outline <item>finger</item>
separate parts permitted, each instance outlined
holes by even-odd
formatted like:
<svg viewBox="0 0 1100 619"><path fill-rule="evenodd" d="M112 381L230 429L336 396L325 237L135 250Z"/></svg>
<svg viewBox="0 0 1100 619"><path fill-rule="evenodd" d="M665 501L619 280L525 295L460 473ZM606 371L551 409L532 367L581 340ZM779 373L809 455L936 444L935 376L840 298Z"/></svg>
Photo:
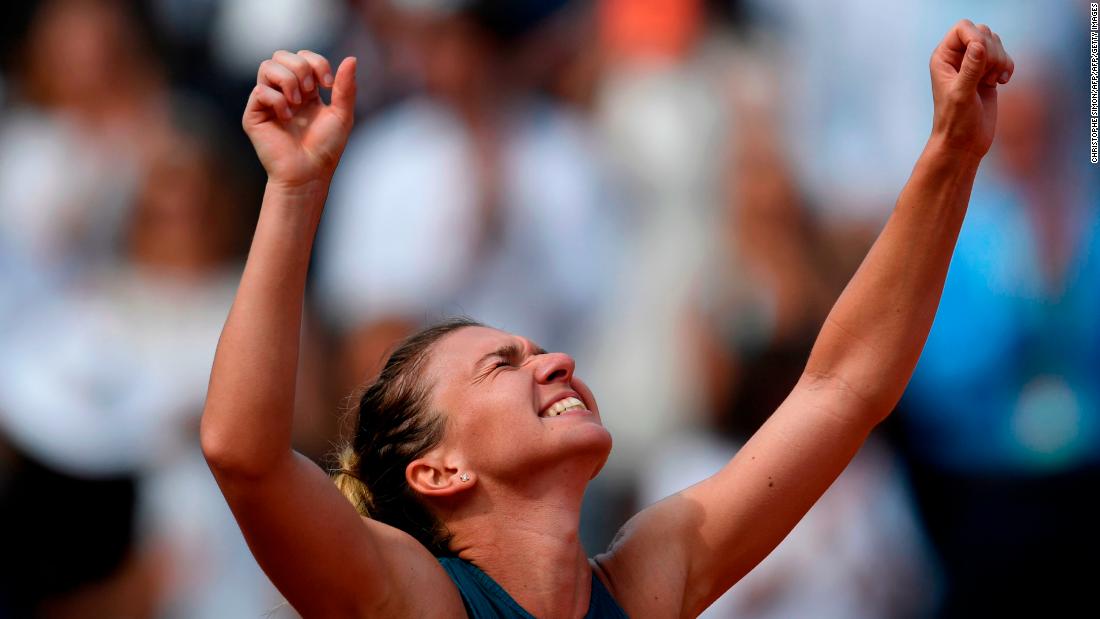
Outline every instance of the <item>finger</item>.
<svg viewBox="0 0 1100 619"><path fill-rule="evenodd" d="M357 62L356 57L348 57L343 60L337 70L334 80L331 101L331 106L348 121L354 119L354 113L356 94L356 81L355 77Z"/></svg>
<svg viewBox="0 0 1100 619"><path fill-rule="evenodd" d="M985 73L987 54L984 43L980 41L974 41L968 45L965 55L955 82L955 88L967 92L975 90Z"/></svg>
<svg viewBox="0 0 1100 619"><path fill-rule="evenodd" d="M309 64L313 70L314 76L318 83L327 88L331 88L334 82L334 78L329 61L323 55L307 50L300 50L297 55L305 59Z"/></svg>
<svg viewBox="0 0 1100 619"><path fill-rule="evenodd" d="M1002 74L1004 78L1004 82L1007 83L1011 78L1014 73L1015 64L1012 57L1006 53L1007 61L1007 67L1006 71Z"/></svg>
<svg viewBox="0 0 1100 619"><path fill-rule="evenodd" d="M998 38L986 24L980 24L976 27L983 33L987 56L985 72L982 82L984 85L993 87L997 84L1004 69L1005 61L1005 52Z"/></svg>
<svg viewBox="0 0 1100 619"><path fill-rule="evenodd" d="M941 43L944 48L953 52L957 52L961 58L971 42L984 40L984 33L970 20L965 19L958 22L947 34Z"/></svg>
<svg viewBox="0 0 1100 619"><path fill-rule="evenodd" d="M993 39L1000 53L1000 62L998 68L998 75L997 82L1003 84L1008 82L1014 69L1014 63L1004 46L1003 42L998 34L994 33Z"/></svg>
<svg viewBox="0 0 1100 619"><path fill-rule="evenodd" d="M995 70L996 76L996 83L1007 83L1014 68L1014 64L1010 56L1005 48L1001 39L995 32L993 38L995 44L998 50L998 63Z"/></svg>
<svg viewBox="0 0 1100 619"><path fill-rule="evenodd" d="M285 50L279 50L273 55L273 59L280 64L289 69L294 73L304 97L316 93L315 87L316 83L312 68L306 60L296 54L291 53Z"/></svg>
<svg viewBox="0 0 1100 619"><path fill-rule="evenodd" d="M1002 79L1005 75L1007 64L1007 53L1002 49L998 52L996 64L993 65L991 69L987 69L991 76L990 86L995 86L999 83L1003 83Z"/></svg>
<svg viewBox="0 0 1100 619"><path fill-rule="evenodd" d="M265 60L260 66L257 79L258 83L278 89L285 95L288 101L296 105L302 103L302 98L297 76L288 68L273 60Z"/></svg>
<svg viewBox="0 0 1100 619"><path fill-rule="evenodd" d="M1008 64L1008 55L998 34L994 32L990 35L992 45L997 50L997 62L989 71L993 76L993 85L1004 82L1003 78Z"/></svg>
<svg viewBox="0 0 1100 619"><path fill-rule="evenodd" d="M291 119L293 115L290 105L283 93L267 85L257 84L254 88L251 95L248 110L255 112L266 113L285 120Z"/></svg>

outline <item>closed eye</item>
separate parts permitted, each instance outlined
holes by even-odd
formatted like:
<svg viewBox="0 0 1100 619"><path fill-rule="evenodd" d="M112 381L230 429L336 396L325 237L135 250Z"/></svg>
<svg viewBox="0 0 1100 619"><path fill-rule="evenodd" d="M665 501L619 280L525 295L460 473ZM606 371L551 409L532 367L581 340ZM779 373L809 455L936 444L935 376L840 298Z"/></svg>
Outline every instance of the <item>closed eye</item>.
<svg viewBox="0 0 1100 619"><path fill-rule="evenodd" d="M503 367L519 367L525 360L524 350L518 343L509 343L484 356L478 365L485 368L475 378L473 382L477 383L482 381L497 370ZM546 354L547 350L533 345L532 356ZM485 363L493 358L497 360Z"/></svg>

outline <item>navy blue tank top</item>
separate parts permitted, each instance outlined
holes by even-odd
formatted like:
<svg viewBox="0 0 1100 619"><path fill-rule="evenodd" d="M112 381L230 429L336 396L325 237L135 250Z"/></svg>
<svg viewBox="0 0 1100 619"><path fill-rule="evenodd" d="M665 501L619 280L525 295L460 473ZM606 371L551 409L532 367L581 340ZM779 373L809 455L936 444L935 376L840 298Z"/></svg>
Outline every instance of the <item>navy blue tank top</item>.
<svg viewBox="0 0 1100 619"><path fill-rule="evenodd" d="M489 576L473 564L458 558L445 557L438 559L459 590L468 615L472 619L535 619L532 615L520 606L504 589ZM593 572L590 603L584 619L628 619L626 614L617 603L597 576Z"/></svg>

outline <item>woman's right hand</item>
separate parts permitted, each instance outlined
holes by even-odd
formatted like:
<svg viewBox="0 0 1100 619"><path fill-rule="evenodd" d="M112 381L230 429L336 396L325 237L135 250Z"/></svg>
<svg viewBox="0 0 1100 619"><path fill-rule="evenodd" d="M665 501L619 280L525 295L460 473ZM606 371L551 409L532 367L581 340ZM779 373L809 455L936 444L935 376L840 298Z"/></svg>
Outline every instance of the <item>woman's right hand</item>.
<svg viewBox="0 0 1100 619"><path fill-rule="evenodd" d="M354 121L356 59L351 57L344 59L334 77L329 62L319 54L304 50L295 54L281 50L260 65L256 84L250 96L241 122L268 175L269 182L291 187L306 185L318 181L327 183L336 168ZM331 104L325 105L319 97L320 87L332 88Z"/></svg>

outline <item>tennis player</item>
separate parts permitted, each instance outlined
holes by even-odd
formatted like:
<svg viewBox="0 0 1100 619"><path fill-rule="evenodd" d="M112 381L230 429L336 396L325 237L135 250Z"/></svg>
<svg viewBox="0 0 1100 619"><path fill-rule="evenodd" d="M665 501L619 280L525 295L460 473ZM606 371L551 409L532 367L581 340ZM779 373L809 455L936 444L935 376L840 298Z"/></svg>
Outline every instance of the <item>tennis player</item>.
<svg viewBox="0 0 1100 619"><path fill-rule="evenodd" d="M291 604L305 617L694 617L746 574L777 545L837 477L874 427L890 413L905 388L930 328L978 166L994 138L998 84L1008 83L1014 66L996 33L966 20L954 26L932 54L930 65L934 112L931 134L885 228L825 321L801 379L783 404L725 467L712 477L640 512L624 526L607 552L587 558L578 538L581 497L613 445L592 393L577 375L569 355L543 350L525 338L462 320L431 327L404 341L360 399L355 435L342 454L336 485L326 472L290 448L302 305L311 246L332 177L353 124L356 60L346 58L335 72L318 53L281 51L261 64L242 122L269 177L248 263L219 344L202 423L202 448L258 562ZM331 88L331 105L321 102L319 91Z"/></svg>

